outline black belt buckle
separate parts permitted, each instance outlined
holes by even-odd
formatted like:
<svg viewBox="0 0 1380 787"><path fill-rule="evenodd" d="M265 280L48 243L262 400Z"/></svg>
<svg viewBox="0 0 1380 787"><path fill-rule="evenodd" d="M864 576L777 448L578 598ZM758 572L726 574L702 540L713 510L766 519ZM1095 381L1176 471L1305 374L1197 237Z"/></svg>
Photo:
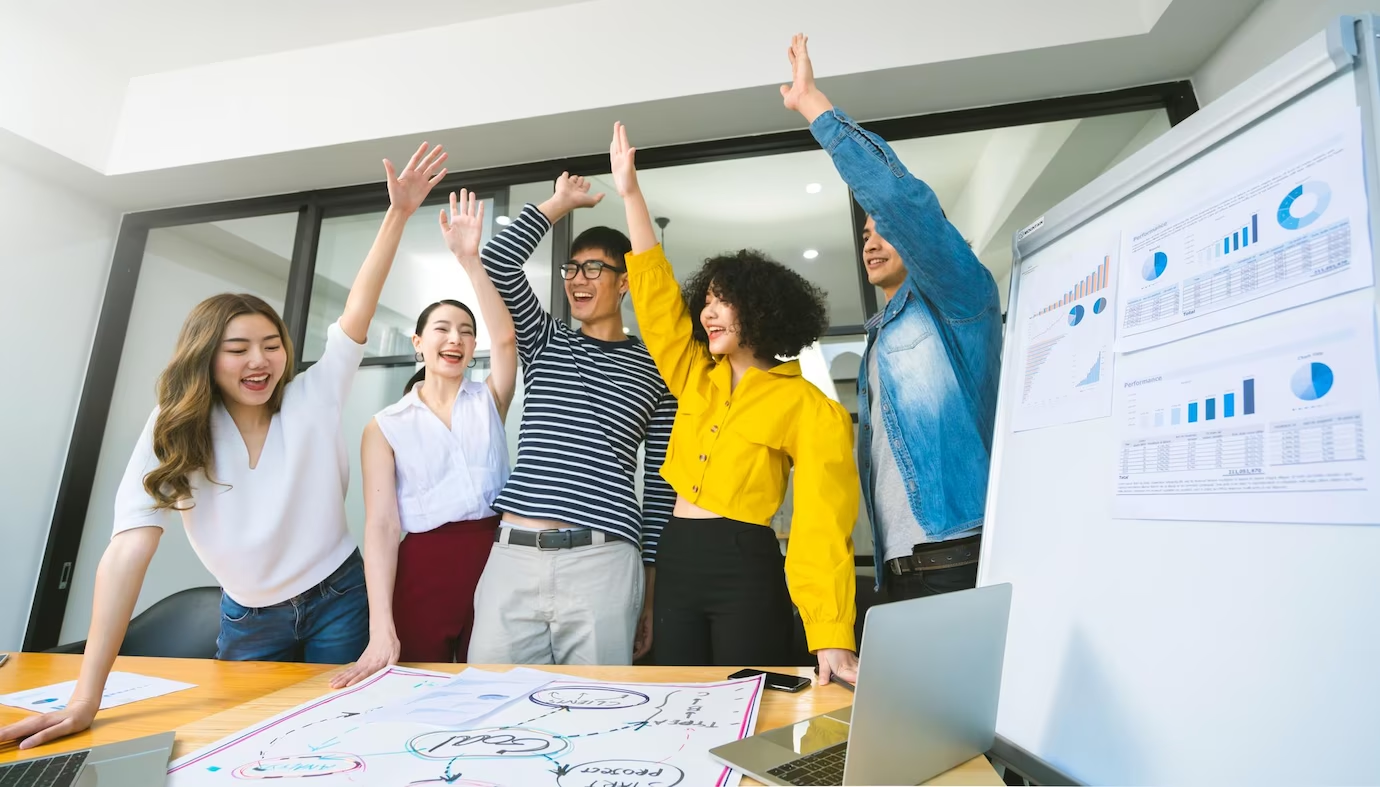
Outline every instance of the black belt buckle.
<svg viewBox="0 0 1380 787"><path fill-rule="evenodd" d="M539 550L544 551L553 551L572 548L572 533L575 531L565 530L541 530L537 532L536 545ZM548 545L547 536L554 536L554 545Z"/></svg>

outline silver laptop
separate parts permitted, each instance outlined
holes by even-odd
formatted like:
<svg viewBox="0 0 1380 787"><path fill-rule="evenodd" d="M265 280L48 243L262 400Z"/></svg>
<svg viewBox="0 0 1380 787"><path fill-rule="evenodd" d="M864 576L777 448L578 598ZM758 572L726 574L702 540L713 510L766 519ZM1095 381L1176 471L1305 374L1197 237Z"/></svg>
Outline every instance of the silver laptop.
<svg viewBox="0 0 1380 787"><path fill-rule="evenodd" d="M918 784L987 751L993 744L1011 596L1011 585L1001 584L872 607L867 613L853 706L711 749L711 756L769 785L841 785Z"/></svg>
<svg viewBox="0 0 1380 787"><path fill-rule="evenodd" d="M98 746L90 749L18 761L0 766L0 787L159 787L166 783L168 765L175 737L173 731L128 741Z"/></svg>

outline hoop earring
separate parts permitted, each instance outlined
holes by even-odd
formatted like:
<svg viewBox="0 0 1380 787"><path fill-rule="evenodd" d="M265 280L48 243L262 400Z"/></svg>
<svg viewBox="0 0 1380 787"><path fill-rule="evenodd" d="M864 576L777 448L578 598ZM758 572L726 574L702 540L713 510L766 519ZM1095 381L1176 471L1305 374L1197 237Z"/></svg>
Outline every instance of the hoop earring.
<svg viewBox="0 0 1380 787"><path fill-rule="evenodd" d="M477 363L477 359L472 358L472 359L467 366L469 368L473 368L475 367Z"/></svg>
<svg viewBox="0 0 1380 787"><path fill-rule="evenodd" d="M414 360L419 363L424 362L424 358L423 354L419 351L414 352Z"/></svg>

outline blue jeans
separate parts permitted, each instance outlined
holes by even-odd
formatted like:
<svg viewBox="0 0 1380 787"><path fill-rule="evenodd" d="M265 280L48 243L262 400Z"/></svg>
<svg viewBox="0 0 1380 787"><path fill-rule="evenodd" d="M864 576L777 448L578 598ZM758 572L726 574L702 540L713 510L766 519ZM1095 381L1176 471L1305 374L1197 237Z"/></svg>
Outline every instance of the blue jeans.
<svg viewBox="0 0 1380 787"><path fill-rule="evenodd" d="M357 549L340 567L321 583L291 599L268 607L254 608L242 606L223 593L220 605L221 615L220 631L217 641L217 660L268 661L344 664L357 660L369 642L369 616L362 557Z"/></svg>

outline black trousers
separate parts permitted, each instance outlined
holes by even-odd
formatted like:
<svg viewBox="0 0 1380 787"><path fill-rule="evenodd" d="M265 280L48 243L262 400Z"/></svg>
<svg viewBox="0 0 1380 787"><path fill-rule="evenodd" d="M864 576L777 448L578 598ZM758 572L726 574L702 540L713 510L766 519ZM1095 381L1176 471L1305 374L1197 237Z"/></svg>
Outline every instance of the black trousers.
<svg viewBox="0 0 1380 787"><path fill-rule="evenodd" d="M664 528L658 545L653 615L653 649L655 664L679 666L746 666L767 667L792 663L793 609L785 580L784 560L774 531L768 527L726 519L683 519L673 516Z"/></svg>
<svg viewBox="0 0 1380 787"><path fill-rule="evenodd" d="M954 591L975 588L977 579L978 563L973 563L965 566L928 570L902 575L895 575L888 571L883 580L883 587L886 603L942 594Z"/></svg>

